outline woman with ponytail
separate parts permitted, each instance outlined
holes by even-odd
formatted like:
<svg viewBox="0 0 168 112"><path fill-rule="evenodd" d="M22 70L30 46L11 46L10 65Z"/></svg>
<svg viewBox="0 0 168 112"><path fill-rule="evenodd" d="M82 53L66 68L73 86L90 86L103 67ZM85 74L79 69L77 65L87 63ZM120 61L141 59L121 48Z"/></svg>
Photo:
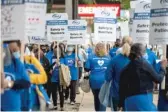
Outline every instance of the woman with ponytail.
<svg viewBox="0 0 168 112"><path fill-rule="evenodd" d="M130 51L132 40L130 37L124 37L122 41L122 47L120 48L121 50L119 51L120 53L112 59L110 63L106 72L106 81L112 81L110 96L113 106L111 106L111 109L115 111L117 111L118 106L119 102L119 84L120 74L124 67L129 63L129 59L128 57L130 53Z"/></svg>
<svg viewBox="0 0 168 112"><path fill-rule="evenodd" d="M105 111L106 109L106 107L101 104L98 96L99 96L100 89L103 84L105 80L105 75L107 68L108 65L111 59L110 56L108 56L106 51L105 44L101 43L98 43L95 47L95 53L90 55L87 60L85 64L85 71L90 72L89 79L91 88L93 93L94 99L95 112L96 111Z"/></svg>
<svg viewBox="0 0 168 112"><path fill-rule="evenodd" d="M119 103L119 107L121 107L125 109L125 111L158 111L153 103L153 82L158 83L162 82L163 78L165 75L165 69L167 65L167 60L161 61L160 66L161 66L160 71L158 74L151 65L144 57L146 50L145 46L143 44L137 43L131 47L130 55L129 56L130 62L123 70L120 74L119 89L119 96L120 100Z"/></svg>

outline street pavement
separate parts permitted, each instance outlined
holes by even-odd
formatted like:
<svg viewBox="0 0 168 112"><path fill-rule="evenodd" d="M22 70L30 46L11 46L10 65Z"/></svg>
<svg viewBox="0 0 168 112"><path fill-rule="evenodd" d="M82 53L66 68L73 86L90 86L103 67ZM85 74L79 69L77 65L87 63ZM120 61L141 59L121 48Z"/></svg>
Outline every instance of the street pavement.
<svg viewBox="0 0 168 112"><path fill-rule="evenodd" d="M65 112L70 112L68 111L74 112L83 111L87 112L88 111L94 111L94 101L92 92L86 93L84 93L80 88L80 94L77 94L76 99L76 104L74 105L70 105L70 104L69 100L66 104L65 102ZM158 94L154 94L154 104L157 105L158 98ZM110 111L110 107L109 109L108 107L106 111ZM59 108L59 104L58 106L58 111L60 110ZM51 105L50 108L52 107ZM59 101L57 102L59 103Z"/></svg>

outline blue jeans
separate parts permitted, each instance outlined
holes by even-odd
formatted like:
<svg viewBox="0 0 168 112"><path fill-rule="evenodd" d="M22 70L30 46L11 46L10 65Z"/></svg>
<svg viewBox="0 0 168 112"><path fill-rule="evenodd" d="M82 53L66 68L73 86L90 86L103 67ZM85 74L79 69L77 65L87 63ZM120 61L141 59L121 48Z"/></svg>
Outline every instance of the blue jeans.
<svg viewBox="0 0 168 112"><path fill-rule="evenodd" d="M92 92L94 96L94 101L95 111L106 111L106 107L100 103L99 99L99 95L100 89L92 89Z"/></svg>

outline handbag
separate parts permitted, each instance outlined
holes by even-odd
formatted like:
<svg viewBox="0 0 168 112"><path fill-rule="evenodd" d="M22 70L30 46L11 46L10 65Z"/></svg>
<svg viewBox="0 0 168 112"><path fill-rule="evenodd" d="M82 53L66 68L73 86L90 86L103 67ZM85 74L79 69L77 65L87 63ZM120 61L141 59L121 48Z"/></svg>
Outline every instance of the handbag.
<svg viewBox="0 0 168 112"><path fill-rule="evenodd" d="M90 87L89 78L87 77L83 77L85 78L81 81L80 86L83 92L84 91L85 93L89 93L90 91Z"/></svg>
<svg viewBox="0 0 168 112"><path fill-rule="evenodd" d="M105 81L100 90L99 95L99 99L100 103L107 107L111 107L112 106L111 103L110 93L111 83L112 81L109 82Z"/></svg>

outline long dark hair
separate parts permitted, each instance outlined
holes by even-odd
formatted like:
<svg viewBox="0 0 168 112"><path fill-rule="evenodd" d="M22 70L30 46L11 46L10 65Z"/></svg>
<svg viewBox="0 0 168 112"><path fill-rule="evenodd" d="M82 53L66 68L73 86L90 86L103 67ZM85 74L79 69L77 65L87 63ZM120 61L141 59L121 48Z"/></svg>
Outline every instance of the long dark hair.
<svg viewBox="0 0 168 112"><path fill-rule="evenodd" d="M146 49L144 45L140 43L136 43L132 45L129 57L130 60L134 60L138 58L143 56L145 53Z"/></svg>

